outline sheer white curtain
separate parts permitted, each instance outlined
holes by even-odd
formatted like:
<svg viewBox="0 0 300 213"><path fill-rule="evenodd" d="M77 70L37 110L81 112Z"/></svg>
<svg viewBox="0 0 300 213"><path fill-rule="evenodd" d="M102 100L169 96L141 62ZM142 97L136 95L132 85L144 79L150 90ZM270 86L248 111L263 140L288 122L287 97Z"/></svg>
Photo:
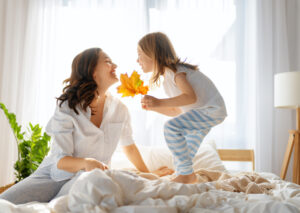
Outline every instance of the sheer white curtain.
<svg viewBox="0 0 300 213"><path fill-rule="evenodd" d="M300 2L296 0L269 0L263 1L257 0L255 1L236 1L237 14L236 25L236 41L237 97L238 108L237 113L239 129L242 132L240 140L245 142L249 146L255 149L256 167L257 171L266 171L275 173L279 175L288 138L288 129L295 129L295 113L291 110L285 110L275 109L273 105L273 83L275 73L284 72L295 70L299 70L300 66L299 26L300 20ZM291 169L286 177L291 181Z"/></svg>
<svg viewBox="0 0 300 213"><path fill-rule="evenodd" d="M288 0L284 1L278 0L275 1L270 0L266 1L257 1L256 6L256 25L257 47L255 60L256 98L256 111L254 112L256 117L256 131L255 146L257 155L258 169L264 171L271 171L278 174L280 173L281 166L288 139L288 129L295 129L296 124L295 117L295 112L291 110L282 110L273 108L273 88L274 74L281 72L291 71L300 69L300 54L299 37L300 27L299 29L300 18L299 14L300 10L300 2L295 0ZM288 177L290 180L291 173L291 169L288 173Z"/></svg>
<svg viewBox="0 0 300 213"><path fill-rule="evenodd" d="M278 0L272 0L258 1L237 1L238 20L239 26L237 27L238 33L237 48L239 51L237 55L237 72L239 76L238 96L240 107L241 125L244 125L244 140L255 149L256 165L257 171L266 171L273 172L279 175L288 138L288 129L295 129L295 113L291 110L285 110L275 109L273 105L273 85L274 77L275 73L299 70L300 66L299 26L300 16L298 15L300 10L300 2L296 0L288 0L284 1ZM289 170L287 178L291 181L291 170Z"/></svg>
<svg viewBox="0 0 300 213"><path fill-rule="evenodd" d="M33 123L40 121L39 117L47 108L41 108L48 103L40 104L43 100L38 99L43 94L49 97L53 97L52 93L50 84L45 84L45 75L48 70L43 70L41 65L45 66L45 48L41 44L51 29L50 22L46 23L45 17L51 12L56 2L38 1L17 1L19 0L5 1L1 0L0 3L0 64L0 101L7 105L10 111L16 113L19 124L26 124L30 121ZM10 182L14 179L13 170L13 165L17 157L17 149L12 132L2 111L0 114L0 171L0 186ZM48 77L52 75L48 73Z"/></svg>
<svg viewBox="0 0 300 213"><path fill-rule="evenodd" d="M165 32L171 39L179 56L189 62L198 64L201 70L213 80L225 99L228 111L228 117L225 122L212 130L207 137L214 139L219 147L230 148L255 148L258 171L271 171L279 174L288 135L286 130L294 128L293 112L277 110L273 108L273 73L299 69L299 18L299 3L295 0L278 1L206 0L101 0L28 0L24 1L12 0L0 0L0 101L5 103L10 110L16 113L18 121L25 127L29 121L45 126L54 111L56 97L60 94L63 87L62 81L69 76L71 62L75 55L86 48L97 46L103 48L119 66L118 73L130 73L135 69L142 73L136 62L136 43L146 32L159 31ZM140 97L122 99L130 109L135 140L139 144L151 146L164 144L162 129L163 123L168 118L155 113L142 111L139 104ZM13 164L16 158L16 149L14 139L4 115L0 112L0 186L13 181ZM150 94L163 97L162 89L155 89ZM111 92L116 95L116 91L113 87ZM144 80L150 76L143 75Z"/></svg>
<svg viewBox="0 0 300 213"><path fill-rule="evenodd" d="M25 129L29 122L41 124L44 128L54 111L56 102L55 97L60 95L63 87L62 81L70 76L72 59L82 50L92 47L102 47L119 66L119 72L129 72L136 68L136 44L138 39L146 33L145 2L137 0L107 1L83 0L74 1L62 0L27 0L23 1L13 0L0 0L0 101L6 104L10 111L15 113L18 121ZM12 182L14 178L13 164L17 158L16 146L12 132L4 115L1 110L0 118L0 186Z"/></svg>

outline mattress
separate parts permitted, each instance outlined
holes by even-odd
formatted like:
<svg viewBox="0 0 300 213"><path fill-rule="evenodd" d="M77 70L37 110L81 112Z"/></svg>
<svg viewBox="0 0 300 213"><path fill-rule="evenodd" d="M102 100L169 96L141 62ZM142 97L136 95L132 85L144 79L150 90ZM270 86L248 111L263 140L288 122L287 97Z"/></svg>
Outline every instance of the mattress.
<svg viewBox="0 0 300 213"><path fill-rule="evenodd" d="M0 212L11 213L29 212L33 213L38 212L48 213L57 212L122 212L130 213L137 212L167 212L230 212L234 213L241 212L276 212L280 213L285 212L300 212L300 186L280 179L279 177L271 173L257 173L275 186L269 193L251 194L236 192L225 191L216 188L216 181L196 184L183 184L170 182L166 178L162 178L155 180L149 180L139 176L131 172L119 170L94 170L90 172L85 172L79 175L67 194L57 198L48 203L42 203L34 202L21 205L14 205L4 200L0 200Z"/></svg>

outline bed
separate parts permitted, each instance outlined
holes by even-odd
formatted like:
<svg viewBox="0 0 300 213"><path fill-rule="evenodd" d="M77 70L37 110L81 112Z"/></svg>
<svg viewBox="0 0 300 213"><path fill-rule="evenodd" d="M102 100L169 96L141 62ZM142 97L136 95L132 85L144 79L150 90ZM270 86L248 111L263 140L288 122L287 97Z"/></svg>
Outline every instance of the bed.
<svg viewBox="0 0 300 213"><path fill-rule="evenodd" d="M120 212L132 213L137 212L150 213L162 212L166 213L171 212L273 212L300 212L300 185L281 180L277 175L271 173L226 171L223 161L248 161L252 163L252 167L254 171L254 155L253 150L232 150L216 149L214 141L204 141L195 158L194 163L195 170L199 176L199 184L182 184L169 182L169 177L157 178L151 181L139 173L134 171L133 166L117 151L111 163L112 170L103 171L99 170L78 174L68 193L54 199L48 203L42 203L34 202L22 205L15 205L0 199L0 212L6 213L15 212L28 212L32 213L39 212L47 213L60 212ZM173 168L172 159L169 149L158 147L147 148L140 147L141 152L149 169L154 170L163 165Z"/></svg>

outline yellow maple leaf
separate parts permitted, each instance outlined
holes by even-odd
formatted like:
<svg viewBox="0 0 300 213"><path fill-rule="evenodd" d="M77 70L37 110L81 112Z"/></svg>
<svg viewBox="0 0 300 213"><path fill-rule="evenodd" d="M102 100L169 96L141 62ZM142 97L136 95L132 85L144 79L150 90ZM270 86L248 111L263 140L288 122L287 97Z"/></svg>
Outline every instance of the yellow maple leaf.
<svg viewBox="0 0 300 213"><path fill-rule="evenodd" d="M121 85L117 87L117 92L122 94L122 97L130 96L133 97L138 94L143 94L143 95L147 94L148 90L149 90L148 86L143 86L144 82L140 79L140 76L135 70L131 75L129 78L126 72L126 74L121 74L120 78L121 84Z"/></svg>

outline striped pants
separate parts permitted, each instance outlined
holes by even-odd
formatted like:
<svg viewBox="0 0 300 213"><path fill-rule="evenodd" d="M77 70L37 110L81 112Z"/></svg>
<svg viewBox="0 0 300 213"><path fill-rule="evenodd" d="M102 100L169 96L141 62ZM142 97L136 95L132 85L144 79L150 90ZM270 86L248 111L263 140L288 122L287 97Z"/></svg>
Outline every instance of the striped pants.
<svg viewBox="0 0 300 213"><path fill-rule="evenodd" d="M169 148L173 155L177 175L187 175L193 173L193 163L192 161L203 139L208 133L212 127L220 123L224 120L224 117L215 117L208 115L199 109L193 109L178 116L166 122L164 126L164 133L165 139Z"/></svg>

